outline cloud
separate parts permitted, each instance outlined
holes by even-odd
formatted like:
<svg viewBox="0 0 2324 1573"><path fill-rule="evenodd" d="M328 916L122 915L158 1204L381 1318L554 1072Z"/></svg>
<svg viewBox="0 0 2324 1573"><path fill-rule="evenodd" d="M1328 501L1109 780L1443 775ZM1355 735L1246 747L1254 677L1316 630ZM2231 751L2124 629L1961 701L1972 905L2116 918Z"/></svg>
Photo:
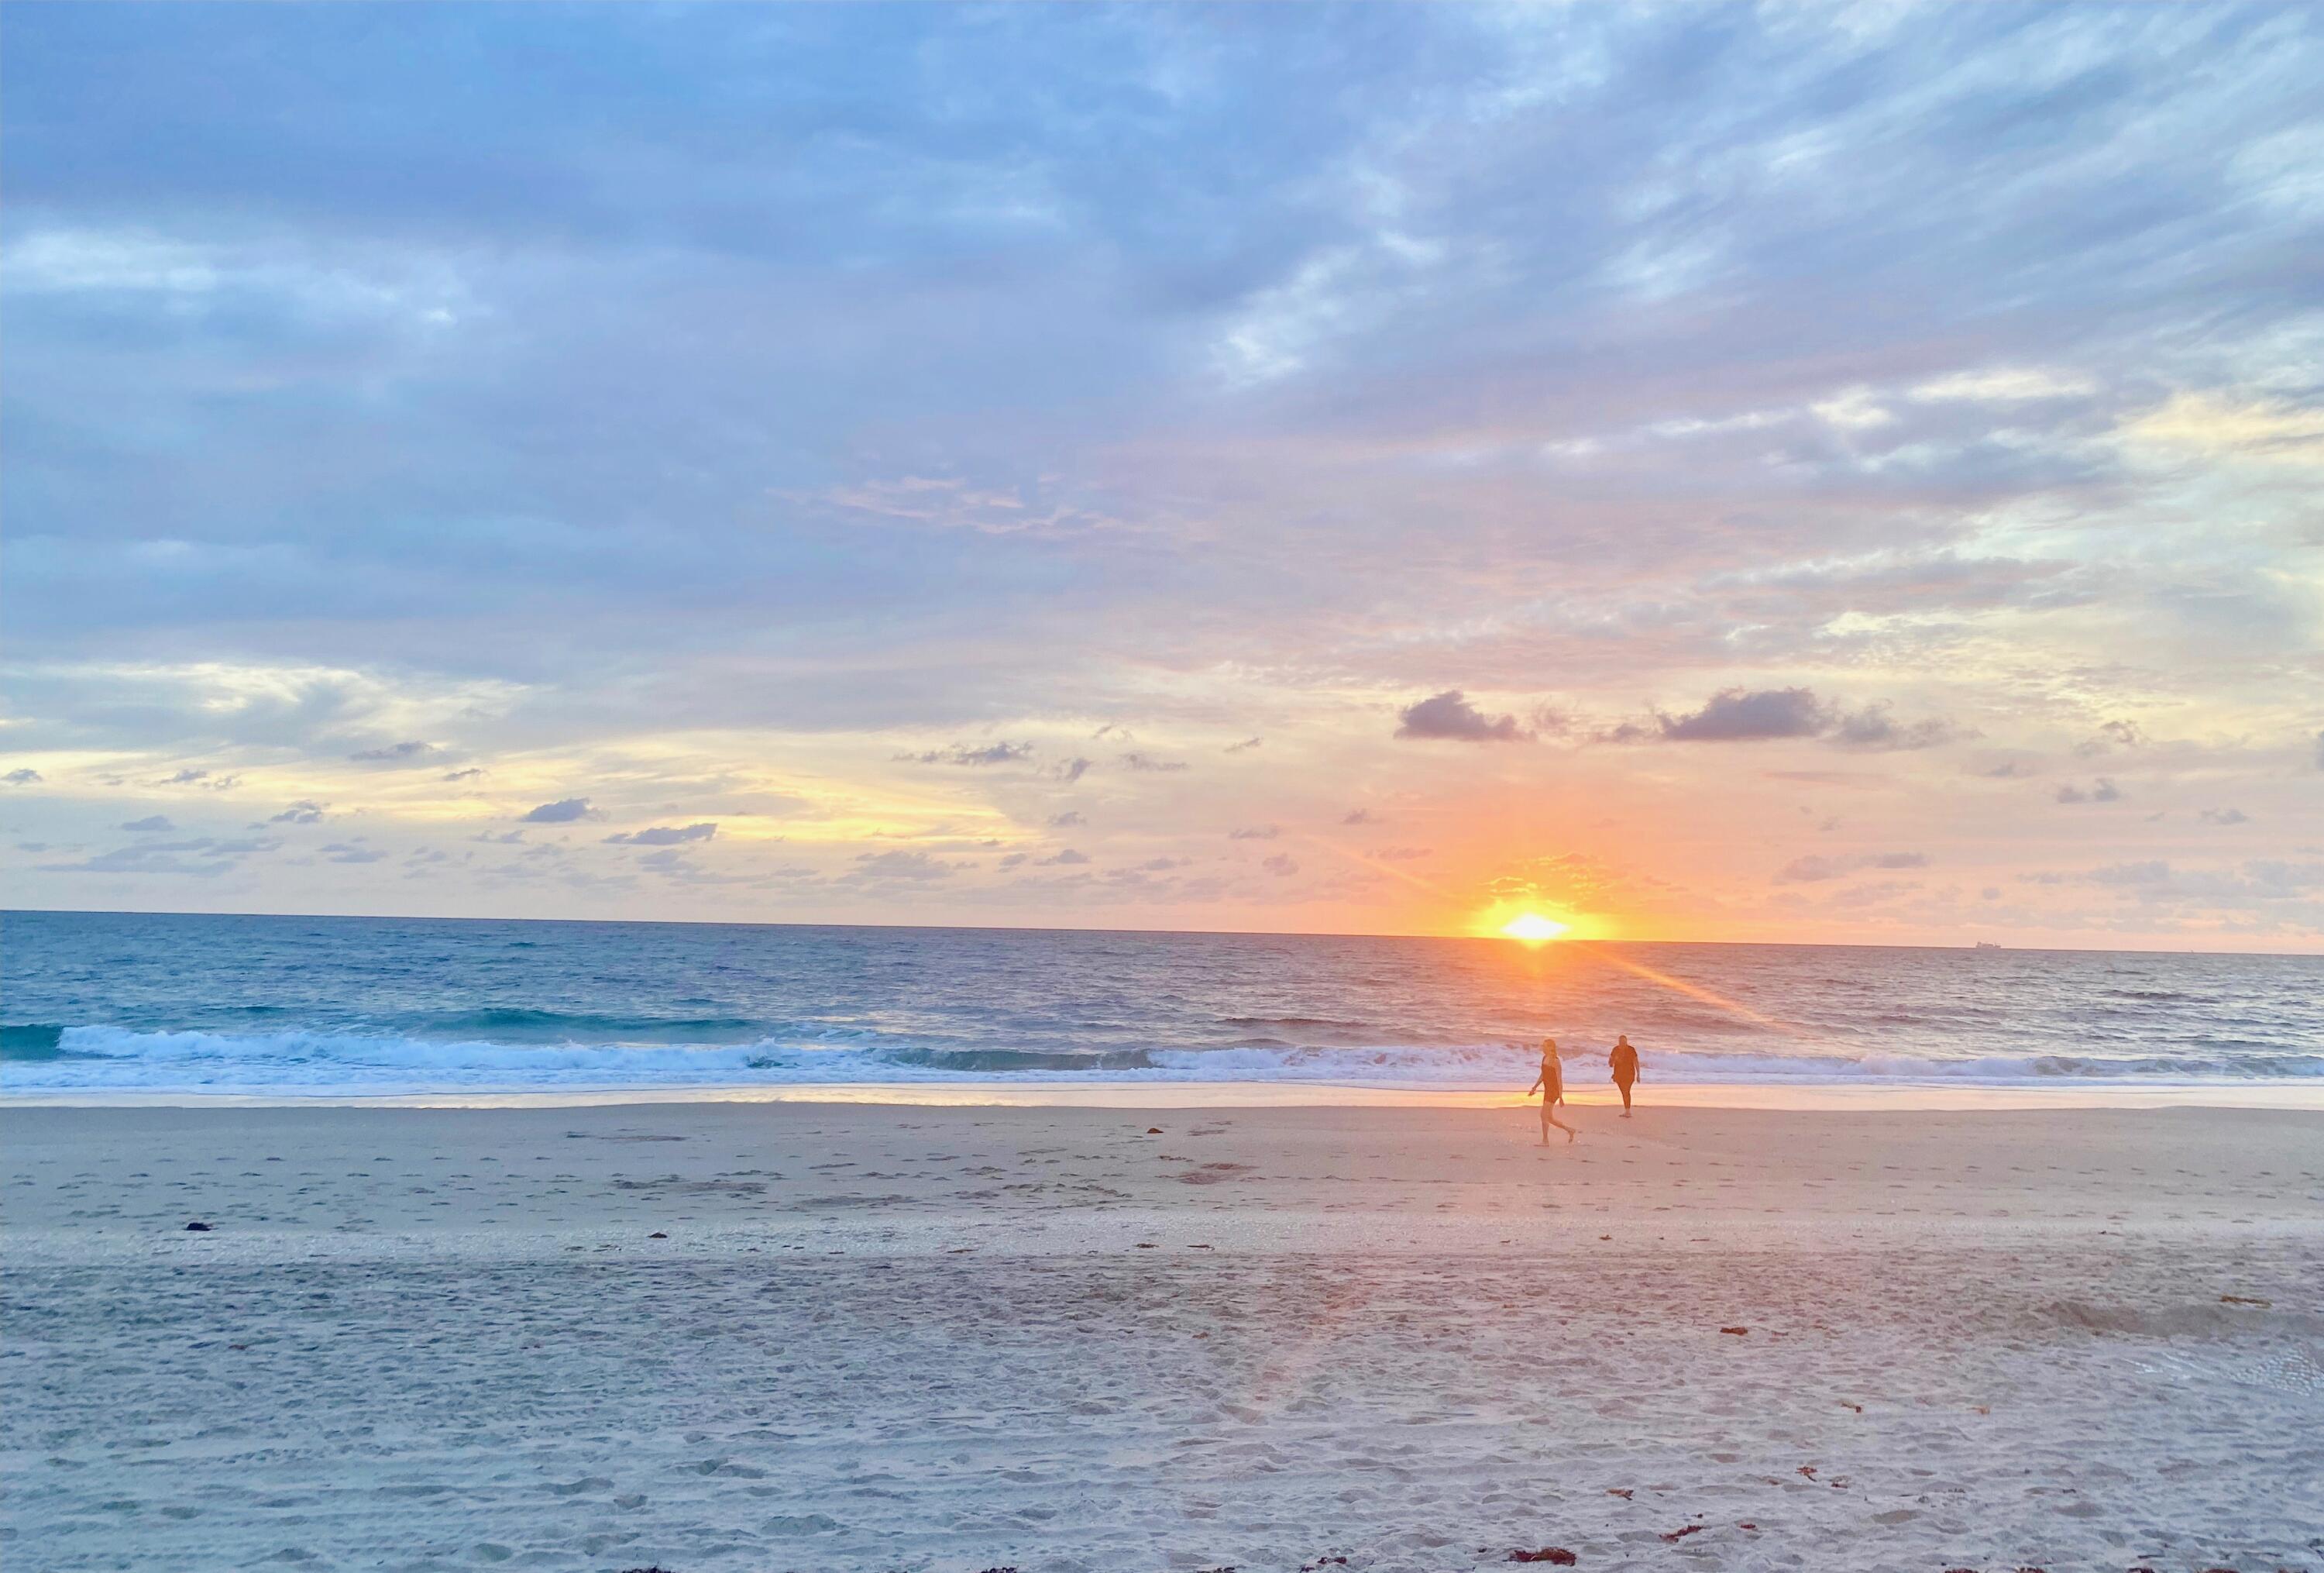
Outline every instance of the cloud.
<svg viewBox="0 0 2324 1573"><path fill-rule="evenodd" d="M1223 752L1231 754L1257 749L1263 745L1264 738L1255 736L1226 746Z"/></svg>
<svg viewBox="0 0 2324 1573"><path fill-rule="evenodd" d="M69 874L149 875L188 875L201 878L217 877L250 858L275 848L279 844L271 840L249 839L225 841L203 837L178 842L145 842L105 852L80 862L40 865L42 872Z"/></svg>
<svg viewBox="0 0 2324 1573"><path fill-rule="evenodd" d="M1830 881L1863 869L1873 868L1893 870L1927 867L1928 856L1920 853L1886 853L1830 856L1812 855L1795 858L1775 873L1771 882L1778 884Z"/></svg>
<svg viewBox="0 0 2324 1573"><path fill-rule="evenodd" d="M1687 742L1756 741L1816 736L1833 724L1831 710L1808 689L1796 687L1779 689L1750 690L1731 688L1715 695L1699 710L1688 716L1660 717L1661 735L1667 740Z"/></svg>
<svg viewBox="0 0 2324 1573"><path fill-rule="evenodd" d="M683 827L654 827L632 832L613 834L604 838L605 843L652 847L667 847L693 842L710 840L715 837L718 828L715 822L698 822Z"/></svg>
<svg viewBox="0 0 2324 1573"><path fill-rule="evenodd" d="M1286 877L1298 874L1300 865L1286 854L1277 854L1263 859L1260 866L1272 875L1277 877Z"/></svg>
<svg viewBox="0 0 2324 1573"><path fill-rule="evenodd" d="M1953 725L1940 718L1930 718L1900 726L1890 718L1888 704L1877 703L1840 717L1830 736L1840 746L1868 751L1910 751L1928 748L1951 742L1960 735Z"/></svg>
<svg viewBox="0 0 2324 1573"><path fill-rule="evenodd" d="M347 756L353 762L396 764L411 764L423 763L440 751L433 745L423 741L411 740L354 752Z"/></svg>
<svg viewBox="0 0 2324 1573"><path fill-rule="evenodd" d="M895 756L899 762L975 767L1027 762L1034 755L1032 744L1000 741L981 746L955 744L945 748Z"/></svg>
<svg viewBox="0 0 2324 1573"><path fill-rule="evenodd" d="M2199 817L2204 821L2221 826L2241 825L2249 822L2249 817L2239 809L2233 807L2201 810Z"/></svg>
<svg viewBox="0 0 2324 1573"><path fill-rule="evenodd" d="M660 887L490 891L480 872L523 849L466 842L544 782L595 781L616 798L605 821L715 808L729 844L790 788L833 874L884 847L958 847L1090 800L1099 868L1194 850L1223 893L1169 911L1189 927L1288 923L1408 924L1409 886L1294 911L1309 884L1248 876L1350 792L1435 836L1462 900L1498 867L1486 843L1589 822L1632 776L1639 796L1603 845L1677 872L1667 826L1711 823L1757 856L1689 863L1690 901L1640 918L1639 932L1822 939L1764 902L1886 876L1766 887L1801 800L1851 799L1844 846L1910 846L2012 893L2022 939L2094 943L2118 902L2012 884L2116 816L2040 816L2046 791L1960 773L2020 755L2084 795L2101 763L2142 784L2108 859L2190 856L2170 836L2298 860L2303 788L2324 783L2313 577L2316 412L2314 101L2324 37L2264 7L2151 7L2129 28L2095 9L1873 6L1817 29L1784 7L1448 7L1133 11L1091 28L1067 12L836 7L795 27L732 7L562 13L575 59L618 62L619 92L552 70L506 112L523 13L346 9L26 7L7 30L8 638L0 738L64 784L10 800L55 861L109 847L135 789L198 758L247 772L236 827L290 790L342 791L327 822L482 856L445 874L438 910L586 916L870 916L829 873L722 912ZM272 860L219 905L360 909L368 874ZM1799 686L1831 707L1812 738L1738 743L1708 699ZM736 119L807 96L851 130L760 157ZM2324 911L2201 927L2187 942L2314 948ZM349 754L428 739L503 750L488 777ZM1477 719L1423 750L1397 716L1450 676ZM1275 754L1148 782L1113 756L1224 757L1255 717ZM1033 757L978 768L887 757L1013 733ZM945 921L1019 921L1031 909L962 869ZM2078 761L2073 745L2117 714L2185 739ZM1581 740L1618 723L1651 761L1565 746L1536 702L1553 695ZM1092 717L1130 714L1151 740L1069 761ZM580 862L632 872L653 846L618 851L555 821ZM32 874L11 900L88 905L88 882ZM1219 857L1218 829L1276 819L1284 837ZM1938 742L1971 721L2003 745L1969 761ZM1752 756L1858 768L1771 782ZM2206 802L2250 813L2233 838L2194 819ZM1556 745L1555 780L1495 779ZM363 421L315 418L355 387ZM1910 938L1942 937L1933 893ZM362 59L353 87L313 63Z"/></svg>
<svg viewBox="0 0 2324 1573"><path fill-rule="evenodd" d="M187 767L180 769L159 784L169 785L193 784L206 780L212 774L207 768Z"/></svg>
<svg viewBox="0 0 2324 1573"><path fill-rule="evenodd" d="M2171 880L2172 871L2168 864L2159 860L2147 860L2105 866L2089 871L2084 877L2090 884L2107 886L2144 886L2166 884Z"/></svg>
<svg viewBox="0 0 2324 1573"><path fill-rule="evenodd" d="M1121 754L1120 762L1124 767L1135 772L1156 773L1172 773L1186 771L1189 767L1185 763L1159 759L1137 751Z"/></svg>
<svg viewBox="0 0 2324 1573"><path fill-rule="evenodd" d="M2061 804L2105 803L2121 800L2123 794L2110 778L2099 777L2088 791L2070 783L2062 784L2055 790L2054 800Z"/></svg>
<svg viewBox="0 0 2324 1573"><path fill-rule="evenodd" d="M2324 410L2263 398L2241 397L2232 393L2177 393L2164 404L2124 425L2123 433L2135 444L2198 458L2235 458L2261 463L2308 467L2324 466Z"/></svg>
<svg viewBox="0 0 2324 1573"><path fill-rule="evenodd" d="M2099 391L2097 382L2080 374L2035 366L2021 367L1997 366L1978 371L1954 373L1922 383L1911 389L1913 398L1923 402L1948 402L1956 401L2005 403L2087 397Z"/></svg>
<svg viewBox="0 0 2324 1573"><path fill-rule="evenodd" d="M1378 860L1394 862L1420 860L1433 856L1433 847L1399 847L1379 848L1369 856Z"/></svg>
<svg viewBox="0 0 2324 1573"><path fill-rule="evenodd" d="M1282 833L1278 826L1269 824L1261 826L1240 828L1230 830L1228 836L1231 840L1273 840Z"/></svg>
<svg viewBox="0 0 2324 1573"><path fill-rule="evenodd" d="M447 773L440 779L446 782L454 782L478 778L487 773L484 767L468 767Z"/></svg>
<svg viewBox="0 0 2324 1573"><path fill-rule="evenodd" d="M1356 826L1375 825L1381 822L1367 809L1358 808L1351 810L1342 817L1341 823L1345 826Z"/></svg>
<svg viewBox="0 0 2324 1573"><path fill-rule="evenodd" d="M269 818L268 823L303 825L320 822L326 816L327 806L309 800L302 800Z"/></svg>
<svg viewBox="0 0 2324 1573"><path fill-rule="evenodd" d="M174 830L175 827L165 816L155 815L120 825L119 829L134 833L165 833Z"/></svg>
<svg viewBox="0 0 2324 1573"><path fill-rule="evenodd" d="M1079 811L1068 810L1050 816L1046 822L1049 828L1062 828L1084 826L1087 822Z"/></svg>
<svg viewBox="0 0 2324 1573"><path fill-rule="evenodd" d="M587 798L573 798L540 804L520 817L521 823L569 823L597 817Z"/></svg>
<svg viewBox="0 0 2324 1573"><path fill-rule="evenodd" d="M866 881L923 883L950 878L956 871L954 865L942 862L925 851L895 849L856 855L854 876Z"/></svg>
<svg viewBox="0 0 2324 1573"><path fill-rule="evenodd" d="M388 856L385 852L355 843L333 843L321 847L321 852L327 861L337 864L358 865L381 861Z"/></svg>
<svg viewBox="0 0 2324 1573"><path fill-rule="evenodd" d="M1072 848L1065 848L1050 856L1037 860L1038 866L1066 866L1086 865L1092 861L1085 854Z"/></svg>
<svg viewBox="0 0 2324 1573"><path fill-rule="evenodd" d="M1489 717L1468 700L1463 690L1451 689L1413 704L1399 711L1399 724L1395 735L1399 738L1472 742L1513 742L1527 737L1512 714Z"/></svg>
<svg viewBox="0 0 2324 1573"><path fill-rule="evenodd" d="M39 771L27 767L19 767L6 773L5 776L0 776L0 782L13 786L21 786L41 783L44 779ZM2324 763L2324 735L2319 735L2319 763Z"/></svg>
<svg viewBox="0 0 2324 1573"><path fill-rule="evenodd" d="M2140 727L2133 720L2115 719L2102 724L2095 736L2076 745L2073 751L2079 757L2091 757L2109 753L2118 748L2135 748L2143 745L2146 740Z"/></svg>

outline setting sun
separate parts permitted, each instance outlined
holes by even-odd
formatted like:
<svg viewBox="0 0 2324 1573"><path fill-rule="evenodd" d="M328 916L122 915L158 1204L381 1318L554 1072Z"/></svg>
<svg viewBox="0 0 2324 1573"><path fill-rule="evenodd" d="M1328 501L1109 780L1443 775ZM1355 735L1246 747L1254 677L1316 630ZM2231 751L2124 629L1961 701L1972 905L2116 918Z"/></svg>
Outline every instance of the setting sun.
<svg viewBox="0 0 2324 1573"><path fill-rule="evenodd" d="M1537 943L1559 939L1569 931L1569 925L1547 918L1536 913L1528 911L1521 914L1502 925L1499 932L1505 937L1531 943Z"/></svg>

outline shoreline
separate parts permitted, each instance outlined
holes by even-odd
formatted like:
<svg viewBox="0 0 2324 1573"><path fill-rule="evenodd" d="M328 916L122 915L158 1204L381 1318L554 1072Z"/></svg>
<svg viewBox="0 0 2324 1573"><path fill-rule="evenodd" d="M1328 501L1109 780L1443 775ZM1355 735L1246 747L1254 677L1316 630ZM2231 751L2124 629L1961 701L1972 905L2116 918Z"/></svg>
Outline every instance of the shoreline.
<svg viewBox="0 0 2324 1573"><path fill-rule="evenodd" d="M890 1082L549 1089L418 1089L370 1093L317 1088L211 1093L182 1088L123 1091L0 1091L0 1110L42 1108L272 1108L484 1109L639 1107L774 1104L885 1106L908 1108L1267 1109L1309 1108L1509 1109L1535 1107L1535 1099L1512 1092L1311 1082L1169 1081L1083 1083L1031 1081ZM2324 1112L2324 1083L2040 1086L1899 1081L1868 1086L1803 1083L1640 1083L1638 1108L1791 1111L1940 1112L2197 1108ZM1609 1086L1570 1089L1568 1106L1618 1108L1619 1096Z"/></svg>

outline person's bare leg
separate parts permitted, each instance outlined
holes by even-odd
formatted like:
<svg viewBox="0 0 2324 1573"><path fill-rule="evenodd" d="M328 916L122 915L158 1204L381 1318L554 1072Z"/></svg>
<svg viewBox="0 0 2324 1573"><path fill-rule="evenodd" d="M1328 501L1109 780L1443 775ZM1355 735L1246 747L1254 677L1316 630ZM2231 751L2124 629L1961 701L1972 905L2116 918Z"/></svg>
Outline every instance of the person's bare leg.
<svg viewBox="0 0 2324 1573"><path fill-rule="evenodd" d="M1569 1143L1574 1140L1577 1134L1575 1129L1558 1120L1549 1106L1545 1106L1542 1112L1544 1126L1543 1134L1543 1144L1547 1144L1547 1127L1554 1125L1566 1133Z"/></svg>
<svg viewBox="0 0 2324 1573"><path fill-rule="evenodd" d="M1630 1116L1632 1099L1632 1085L1628 1083L1618 1083L1623 1103L1622 1117L1627 1118Z"/></svg>

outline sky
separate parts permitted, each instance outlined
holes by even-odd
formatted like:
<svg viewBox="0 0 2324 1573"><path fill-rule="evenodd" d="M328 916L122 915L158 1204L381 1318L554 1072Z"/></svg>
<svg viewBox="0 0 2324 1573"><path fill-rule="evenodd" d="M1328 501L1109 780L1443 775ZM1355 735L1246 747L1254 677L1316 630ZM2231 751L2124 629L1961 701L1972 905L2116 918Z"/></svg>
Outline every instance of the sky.
<svg viewBox="0 0 2324 1573"><path fill-rule="evenodd" d="M11 5L0 18L0 828L9 907L1468 933L1530 910L1600 938L2324 951L2324 13L2305 5L804 7Z"/></svg>

